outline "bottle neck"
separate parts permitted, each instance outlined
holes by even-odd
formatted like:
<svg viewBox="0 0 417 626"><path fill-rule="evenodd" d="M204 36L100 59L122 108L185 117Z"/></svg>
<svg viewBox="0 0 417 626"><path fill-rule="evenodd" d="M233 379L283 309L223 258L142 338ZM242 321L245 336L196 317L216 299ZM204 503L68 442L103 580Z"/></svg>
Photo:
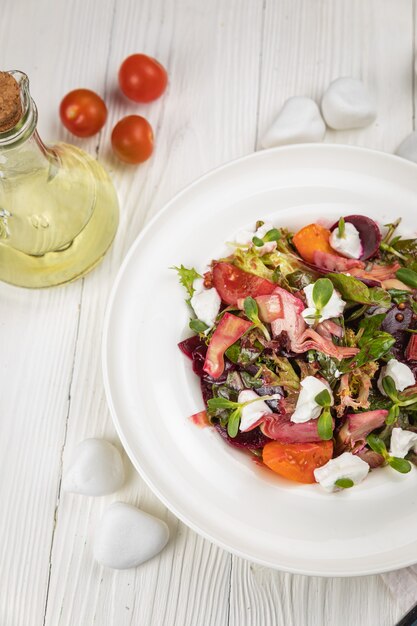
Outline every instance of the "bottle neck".
<svg viewBox="0 0 417 626"><path fill-rule="evenodd" d="M13 148L15 148L30 139L35 132L38 118L36 106L30 95L29 88L29 81L27 75L22 72L15 71L8 72L15 80L19 88L20 95L21 115L17 122L10 128L6 130L0 131L0 152Z"/></svg>

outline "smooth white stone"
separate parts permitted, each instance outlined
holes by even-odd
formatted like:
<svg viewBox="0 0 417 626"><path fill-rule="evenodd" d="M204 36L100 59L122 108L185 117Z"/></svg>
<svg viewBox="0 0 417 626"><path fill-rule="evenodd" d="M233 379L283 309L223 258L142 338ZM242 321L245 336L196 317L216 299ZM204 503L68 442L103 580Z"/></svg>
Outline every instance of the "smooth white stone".
<svg viewBox="0 0 417 626"><path fill-rule="evenodd" d="M322 113L326 123L329 127L339 130L361 128L369 125L376 119L376 109L371 97L362 82L356 79L349 77L342 77L333 81L329 86L323 96L321 106Z"/></svg>
<svg viewBox="0 0 417 626"><path fill-rule="evenodd" d="M92 496L98 496L112 493L120 488L124 484L125 476L123 461L119 450L109 442L103 439L91 438L83 441L77 445L71 464L63 477L63 491Z"/></svg>
<svg viewBox="0 0 417 626"><path fill-rule="evenodd" d="M317 142L323 139L325 132L325 125L321 116L320 111L316 103L312 99L307 97L297 96L288 99L284 104L281 110L273 123L263 137L261 141L262 148L267 148L287 144L310 142Z"/></svg>
<svg viewBox="0 0 417 626"><path fill-rule="evenodd" d="M115 569L125 569L135 567L155 556L165 547L169 538L169 530L165 522L150 515L131 505L120 502L115 502L106 510L97 529L93 548L94 558L103 565Z"/></svg>
<svg viewBox="0 0 417 626"><path fill-rule="evenodd" d="M397 155L403 158L417 163L417 131L414 131L405 138L399 146L396 151Z"/></svg>

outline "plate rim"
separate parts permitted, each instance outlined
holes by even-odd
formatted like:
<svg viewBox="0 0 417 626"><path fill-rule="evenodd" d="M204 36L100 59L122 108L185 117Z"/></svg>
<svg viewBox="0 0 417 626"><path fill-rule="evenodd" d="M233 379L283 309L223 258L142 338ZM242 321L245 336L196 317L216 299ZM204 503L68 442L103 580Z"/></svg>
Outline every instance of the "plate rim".
<svg viewBox="0 0 417 626"><path fill-rule="evenodd" d="M406 560L394 566L378 566L342 573L329 570L323 571L319 569L300 567L283 566L252 555L229 545L221 539L200 528L197 524L187 518L160 490L153 480L141 466L138 460L133 452L125 435L113 402L108 366L109 334L112 311L118 290L126 269L140 244L157 221L162 218L181 197L203 181L220 171L248 160L253 160L269 153L276 153L289 151L294 152L305 150L327 152L347 152L365 154L387 161L394 161L417 173L417 163L412 162L397 155L374 149L345 144L325 144L303 143L282 146L253 152L214 167L192 181L177 192L158 210L140 232L130 246L116 274L107 302L103 323L101 353L101 363L104 388L107 402L112 420L123 447L136 471L159 500L179 519L188 527L204 538L228 552L242 558L269 568L288 573L310 576L346 578L379 574L398 570L407 567L416 563L416 559Z"/></svg>

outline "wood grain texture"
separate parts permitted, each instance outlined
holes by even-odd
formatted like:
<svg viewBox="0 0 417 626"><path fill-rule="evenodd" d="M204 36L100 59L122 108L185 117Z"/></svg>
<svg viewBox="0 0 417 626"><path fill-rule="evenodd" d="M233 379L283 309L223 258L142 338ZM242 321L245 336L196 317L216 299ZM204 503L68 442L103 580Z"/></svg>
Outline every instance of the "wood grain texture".
<svg viewBox="0 0 417 626"><path fill-rule="evenodd" d="M27 70L40 115L39 131L46 138L69 140L100 156L112 174L122 203L120 228L111 251L98 269L77 284L44 292L22 291L0 284L1 369L4 383L0 427L0 499L0 626L122 626L130 624L146 626L392 626L400 613L378 576L342 580L292 576L249 563L217 548L180 523L153 495L127 461L128 482L120 493L97 499L61 493L60 477L78 441L91 436L104 436L118 444L105 401L101 375L100 344L104 312L111 285L128 248L147 221L183 186L218 164L251 152L287 97L307 94L318 100L331 79L343 74L362 77L377 99L378 120L369 128L353 132L327 132L326 141L350 143L391 151L414 126L414 66L416 2L409 0L178 0L97 0L65 2L3 0L0 27L3 67ZM116 499L132 503L166 520L172 533L168 547L156 558L135 570L119 572L102 568L91 559L94 530L105 508ZM156 57L167 67L171 83L165 96L152 104L139 106L124 99L117 89L117 70L124 57L139 50ZM84 85L105 95L110 118L102 134L85 142L70 138L58 122L57 109L64 92ZM111 128L120 117L136 112L147 117L155 129L156 149L152 159L136 169L118 164L109 150Z"/></svg>

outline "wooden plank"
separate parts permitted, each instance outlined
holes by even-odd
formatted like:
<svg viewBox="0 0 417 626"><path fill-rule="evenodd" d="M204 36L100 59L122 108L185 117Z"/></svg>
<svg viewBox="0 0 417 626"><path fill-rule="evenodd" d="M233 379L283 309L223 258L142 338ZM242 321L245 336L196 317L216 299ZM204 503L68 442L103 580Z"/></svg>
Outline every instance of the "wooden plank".
<svg viewBox="0 0 417 626"><path fill-rule="evenodd" d="M254 147L258 81L262 2L252 0L225 2L147 0L140 3L117 3L110 51L107 88L110 118L100 146L100 154L112 171L121 199L121 222L115 245L101 267L85 281L72 399L64 464L68 461L77 442L88 436L114 437L114 430L109 418L101 380L100 344L103 315L111 284L122 258L144 223L178 190L193 179L220 163L252 151ZM134 472L121 494L98 499L62 494L52 555L52 567L46 624L50 626L99 623L172 625L227 624L231 556L187 529L166 511ZM130 502L165 519L171 528L172 540L162 554L136 570L115 572L101 568L91 559L94 529L105 508L116 499ZM167 95L153 104L139 106L122 99L114 90L119 64L127 54L142 50L154 56L167 66L170 82ZM109 136L113 123L122 116L133 112L145 115L154 126L156 137L156 150L151 160L137 169L121 165L109 154Z"/></svg>
<svg viewBox="0 0 417 626"><path fill-rule="evenodd" d="M0 284L0 332L2 348L0 358L3 384L1 397L0 452L2 472L0 483L1 512L0 517L0 532L2 539L0 551L0 624L7 626L39 625L43 623L49 574L51 543L55 524L54 517L59 495L63 448L65 441L82 286L79 282L70 286L43 291L22 290ZM103 14L96 19L100 30L91 32L92 10L82 2L53 3L43 0L33 3L11 0L3 0L0 24L0 39L2 43L2 69L22 69L30 76L32 94L38 105L41 133L44 139L67 138L58 121L58 104L65 91L82 83L100 89L100 81L92 70L96 57L88 58L78 42L88 40L96 55L105 57L108 42L110 22ZM87 143L93 150L97 139Z"/></svg>
<svg viewBox="0 0 417 626"><path fill-rule="evenodd" d="M294 95L307 95L319 102L329 83L339 76L354 76L362 79L376 98L378 117L375 123L365 129L352 131L327 131L325 141L353 144L392 152L404 136L412 129L413 101L413 68L414 56L411 2L407 0L361 1L333 2L329 0L285 0L278 2L267 0L265 7L258 141L286 99ZM393 625L400 615L400 608L389 595L380 577L341 579L308 578L275 572L233 557L230 606L230 626L297 625L301 624L346 626L354 623L366 626Z"/></svg>

